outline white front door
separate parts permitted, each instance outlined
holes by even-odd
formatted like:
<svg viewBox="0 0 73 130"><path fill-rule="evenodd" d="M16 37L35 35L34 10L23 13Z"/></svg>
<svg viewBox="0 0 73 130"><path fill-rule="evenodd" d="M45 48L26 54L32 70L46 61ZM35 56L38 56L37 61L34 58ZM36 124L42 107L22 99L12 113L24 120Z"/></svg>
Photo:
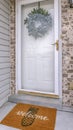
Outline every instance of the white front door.
<svg viewBox="0 0 73 130"><path fill-rule="evenodd" d="M19 90L22 89L26 91L34 92L49 93L53 93L58 94L58 51L54 43L58 40L58 11L55 7L56 2L58 4L55 0L44 1L44 0L40 2L40 7L45 9L51 14L52 20L52 27L48 32L46 35L41 38L39 38L35 39L33 36L29 36L28 30L25 24L24 25L24 21L33 8L37 8L38 7L38 3L37 2L33 0L32 2L23 2L24 4L21 3L21 10L20 8L21 16L21 30L22 31L18 32L18 36L20 37L21 41L18 45L19 45L20 49L19 54L20 52L20 56L18 58L18 62L22 61L21 62L21 65L18 65L18 80L20 79L19 83L21 87L19 87ZM18 8L19 10L19 5ZM19 36L21 35L21 37ZM20 73L19 71L20 69Z"/></svg>

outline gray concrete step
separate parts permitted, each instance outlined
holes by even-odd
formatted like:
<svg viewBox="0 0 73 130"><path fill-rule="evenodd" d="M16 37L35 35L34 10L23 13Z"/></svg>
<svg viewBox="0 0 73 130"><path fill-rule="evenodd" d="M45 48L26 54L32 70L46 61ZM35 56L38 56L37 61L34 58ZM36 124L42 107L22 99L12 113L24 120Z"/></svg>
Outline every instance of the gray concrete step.
<svg viewBox="0 0 73 130"><path fill-rule="evenodd" d="M17 94L9 96L8 100L9 102L18 103L23 103L37 105L47 107L53 107L58 109L56 110L63 111L73 112L73 108L67 107L62 106L62 102L61 99L57 99L45 97L35 96L24 94Z"/></svg>
<svg viewBox="0 0 73 130"><path fill-rule="evenodd" d="M23 103L27 103L28 105L28 103L38 105L44 106L49 107L47 106L56 107L61 107L61 100L60 99L56 99L44 97L37 96L33 96L25 94L17 94L9 96L8 101L10 102L19 103L19 102Z"/></svg>

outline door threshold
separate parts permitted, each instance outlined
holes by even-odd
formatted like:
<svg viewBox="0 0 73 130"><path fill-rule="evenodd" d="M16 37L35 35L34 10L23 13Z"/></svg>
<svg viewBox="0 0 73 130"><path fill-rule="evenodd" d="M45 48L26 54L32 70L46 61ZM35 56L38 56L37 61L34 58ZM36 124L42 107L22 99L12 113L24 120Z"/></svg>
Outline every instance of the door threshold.
<svg viewBox="0 0 73 130"><path fill-rule="evenodd" d="M52 98L59 99L59 95L53 94L48 94L37 92L31 92L23 90L18 90L18 94L25 94L30 95L43 97L47 97Z"/></svg>

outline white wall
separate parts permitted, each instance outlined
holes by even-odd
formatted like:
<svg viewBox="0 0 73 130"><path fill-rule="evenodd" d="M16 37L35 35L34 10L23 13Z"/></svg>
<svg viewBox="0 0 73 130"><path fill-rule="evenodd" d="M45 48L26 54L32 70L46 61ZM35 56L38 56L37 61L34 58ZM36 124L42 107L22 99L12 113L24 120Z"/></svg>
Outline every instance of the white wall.
<svg viewBox="0 0 73 130"><path fill-rule="evenodd" d="M10 22L10 17L9 19L10 13L10 5L9 0L0 0L0 106L2 106L7 100L10 93L10 26L9 28Z"/></svg>

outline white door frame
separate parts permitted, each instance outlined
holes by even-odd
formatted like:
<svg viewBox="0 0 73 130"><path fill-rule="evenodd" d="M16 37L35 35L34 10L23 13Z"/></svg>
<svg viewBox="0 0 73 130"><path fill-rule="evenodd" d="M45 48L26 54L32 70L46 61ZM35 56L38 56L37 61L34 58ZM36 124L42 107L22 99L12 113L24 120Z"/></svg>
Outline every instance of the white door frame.
<svg viewBox="0 0 73 130"><path fill-rule="evenodd" d="M45 1L43 0L16 0L16 90L18 93L18 90L22 90L21 85L21 34L20 36L21 32L21 6L24 5L31 3L37 2L40 1ZM61 81L59 77L62 77L60 76L59 75L59 66L60 68L59 63L59 51L56 50L56 45L55 48L55 67L54 65L55 69L55 89L54 93L50 93L48 94L53 94L61 96ZM61 1L55 0L54 1L54 9L55 9L54 13L54 17L55 29L54 27L55 35L55 43L59 38L59 29L60 29L58 24L59 22L58 23L59 11L58 13L59 3ZM60 70L61 72L61 69ZM61 76L61 73L60 74Z"/></svg>

